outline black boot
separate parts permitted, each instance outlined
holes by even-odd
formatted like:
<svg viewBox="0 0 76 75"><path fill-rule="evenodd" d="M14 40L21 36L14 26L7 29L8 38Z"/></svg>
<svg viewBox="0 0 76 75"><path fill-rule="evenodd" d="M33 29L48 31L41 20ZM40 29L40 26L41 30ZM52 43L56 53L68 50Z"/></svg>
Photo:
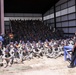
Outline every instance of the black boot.
<svg viewBox="0 0 76 75"><path fill-rule="evenodd" d="M74 68L74 66L68 65L70 66L66 66L69 68Z"/></svg>

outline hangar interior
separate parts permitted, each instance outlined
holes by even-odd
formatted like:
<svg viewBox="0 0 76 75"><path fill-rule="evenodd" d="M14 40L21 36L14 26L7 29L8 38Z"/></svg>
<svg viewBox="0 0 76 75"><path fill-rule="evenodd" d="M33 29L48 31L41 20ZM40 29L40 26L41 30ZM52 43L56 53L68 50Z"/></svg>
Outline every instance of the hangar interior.
<svg viewBox="0 0 76 75"><path fill-rule="evenodd" d="M38 19L36 20L42 20L44 23L45 24L51 28L62 30L64 31L64 35L67 36L72 36L76 31L76 0L47 0L49 1L45 0L30 0L30 1L28 0L24 1L26 0L19 1L21 0L4 0L4 30L10 29L10 20L20 19L22 20L26 19L24 20L32 20L30 19L34 20Z"/></svg>

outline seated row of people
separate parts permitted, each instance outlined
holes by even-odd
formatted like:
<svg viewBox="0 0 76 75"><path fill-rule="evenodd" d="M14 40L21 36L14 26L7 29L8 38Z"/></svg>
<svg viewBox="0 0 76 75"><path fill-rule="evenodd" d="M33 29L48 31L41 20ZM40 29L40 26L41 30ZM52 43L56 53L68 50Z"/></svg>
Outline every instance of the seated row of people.
<svg viewBox="0 0 76 75"><path fill-rule="evenodd" d="M59 51L63 51L63 46L66 45L73 45L74 42L73 39L57 40L52 39L49 41L47 40L43 42L39 40L38 42L34 41L32 43L28 41L25 43L24 41L20 40L20 42L14 41L16 42L10 42L10 43L5 46L7 47L2 46L2 43L0 43L0 53L1 51L0 55L2 58L3 66L6 67L7 65L11 66L14 62L15 61L19 62L18 61L18 58L20 62L23 63L23 60L35 58L33 57L40 57L44 56L49 57L47 56L52 57L50 56L56 54L53 52L56 52L57 54L57 50L59 53Z"/></svg>
<svg viewBox="0 0 76 75"><path fill-rule="evenodd" d="M57 38L55 37L59 34L57 33L53 34L55 33L51 31L53 30L49 29L51 28L46 25L44 25L42 21L38 20L12 20L10 21L11 25L12 31L13 32L15 36L15 40L18 40L22 39L26 41L29 40L30 41L34 41L35 40L36 41L41 40L45 41L45 39L51 39L54 38L52 39ZM58 37L59 37L59 36L58 35Z"/></svg>

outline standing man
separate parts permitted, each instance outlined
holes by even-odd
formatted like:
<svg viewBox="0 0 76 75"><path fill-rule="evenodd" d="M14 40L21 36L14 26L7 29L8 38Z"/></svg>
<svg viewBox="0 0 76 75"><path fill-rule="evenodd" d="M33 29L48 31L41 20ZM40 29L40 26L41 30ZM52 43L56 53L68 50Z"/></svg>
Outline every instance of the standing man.
<svg viewBox="0 0 76 75"><path fill-rule="evenodd" d="M75 42L74 46L72 50L71 62L69 66L67 67L69 68L73 68L75 66L74 63L74 62L76 58L76 39Z"/></svg>

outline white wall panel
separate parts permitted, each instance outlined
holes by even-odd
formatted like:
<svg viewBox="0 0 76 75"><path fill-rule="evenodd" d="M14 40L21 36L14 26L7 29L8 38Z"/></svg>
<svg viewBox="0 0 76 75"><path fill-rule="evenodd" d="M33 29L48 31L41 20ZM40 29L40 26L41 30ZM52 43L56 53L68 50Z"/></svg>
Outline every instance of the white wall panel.
<svg viewBox="0 0 76 75"><path fill-rule="evenodd" d="M75 6L71 6L73 7L68 8L68 13L72 13L75 12Z"/></svg>
<svg viewBox="0 0 76 75"><path fill-rule="evenodd" d="M42 18L44 19L42 20L46 20L46 16Z"/></svg>
<svg viewBox="0 0 76 75"><path fill-rule="evenodd" d="M76 32L76 28L69 28L69 33L75 33Z"/></svg>
<svg viewBox="0 0 76 75"><path fill-rule="evenodd" d="M42 19L47 20L53 18L54 18L54 14L51 14L46 16Z"/></svg>
<svg viewBox="0 0 76 75"><path fill-rule="evenodd" d="M50 13L49 9L44 15L46 16L50 14Z"/></svg>
<svg viewBox="0 0 76 75"><path fill-rule="evenodd" d="M61 15L64 15L68 13L67 10L68 9L65 9L61 11Z"/></svg>
<svg viewBox="0 0 76 75"><path fill-rule="evenodd" d="M47 23L51 23L51 20L47 20Z"/></svg>
<svg viewBox="0 0 76 75"><path fill-rule="evenodd" d="M67 27L68 26L68 22L62 22L62 27Z"/></svg>
<svg viewBox="0 0 76 75"><path fill-rule="evenodd" d="M68 7L75 5L75 0L70 0L68 3Z"/></svg>
<svg viewBox="0 0 76 75"><path fill-rule="evenodd" d="M35 20L42 20L42 17L4 17L4 21L15 20L16 19L17 20L21 20L19 19L24 20L24 19L27 20L32 20L30 19Z"/></svg>
<svg viewBox="0 0 76 75"><path fill-rule="evenodd" d="M73 21L69 21L69 26L76 26L75 21L74 19Z"/></svg>
<svg viewBox="0 0 76 75"><path fill-rule="evenodd" d="M9 25L9 21L7 21L3 23L6 25Z"/></svg>
<svg viewBox="0 0 76 75"><path fill-rule="evenodd" d="M56 17L64 15L75 12L75 6L71 6L73 7L70 7L66 9L56 12Z"/></svg>
<svg viewBox="0 0 76 75"><path fill-rule="evenodd" d="M46 16L46 20L47 20L51 17L48 16L50 15Z"/></svg>
<svg viewBox="0 0 76 75"><path fill-rule="evenodd" d="M45 16L49 15L50 14L54 13L54 9L52 7L51 9L47 11L44 15Z"/></svg>
<svg viewBox="0 0 76 75"><path fill-rule="evenodd" d="M17 16L19 17L22 16L24 15L19 13L19 14L14 13L16 14L11 13L15 16L12 17ZM8 15L7 16L8 18ZM11 16L10 15L10 17L11 17Z"/></svg>
<svg viewBox="0 0 76 75"><path fill-rule="evenodd" d="M54 19L51 19L51 23L54 23Z"/></svg>
<svg viewBox="0 0 76 75"><path fill-rule="evenodd" d="M60 6L57 6L56 9L56 11L60 11Z"/></svg>
<svg viewBox="0 0 76 75"><path fill-rule="evenodd" d="M7 17L13 17L15 15L11 13L5 13L4 16Z"/></svg>
<svg viewBox="0 0 76 75"><path fill-rule="evenodd" d="M66 9L56 12L56 16L60 16L64 15L75 12L75 6L71 6L73 7L70 7Z"/></svg>
<svg viewBox="0 0 76 75"><path fill-rule="evenodd" d="M67 1L68 0L60 0L56 3L56 7L57 6Z"/></svg>
<svg viewBox="0 0 76 75"><path fill-rule="evenodd" d="M69 20L68 19L67 15L66 14L65 16L63 16L61 17L61 21Z"/></svg>
<svg viewBox="0 0 76 75"><path fill-rule="evenodd" d="M57 13L56 11L56 17L60 16L61 15L59 10Z"/></svg>
<svg viewBox="0 0 76 75"><path fill-rule="evenodd" d="M74 19L75 19L75 15L76 13L72 13L74 14L69 14L68 17L69 20Z"/></svg>
<svg viewBox="0 0 76 75"><path fill-rule="evenodd" d="M65 3L61 5L61 9L67 8L67 3Z"/></svg>
<svg viewBox="0 0 76 75"><path fill-rule="evenodd" d="M58 23L57 22L56 27L62 27L61 24L62 23Z"/></svg>
<svg viewBox="0 0 76 75"><path fill-rule="evenodd" d="M51 18L54 18L54 14L55 13L51 14Z"/></svg>
<svg viewBox="0 0 76 75"><path fill-rule="evenodd" d="M61 21L61 17L57 17L56 20L56 22L60 22Z"/></svg>
<svg viewBox="0 0 76 75"><path fill-rule="evenodd" d="M46 16L42 19L47 20L47 16Z"/></svg>
<svg viewBox="0 0 76 75"><path fill-rule="evenodd" d="M63 29L64 33L68 33L68 28L63 28L62 31Z"/></svg>

